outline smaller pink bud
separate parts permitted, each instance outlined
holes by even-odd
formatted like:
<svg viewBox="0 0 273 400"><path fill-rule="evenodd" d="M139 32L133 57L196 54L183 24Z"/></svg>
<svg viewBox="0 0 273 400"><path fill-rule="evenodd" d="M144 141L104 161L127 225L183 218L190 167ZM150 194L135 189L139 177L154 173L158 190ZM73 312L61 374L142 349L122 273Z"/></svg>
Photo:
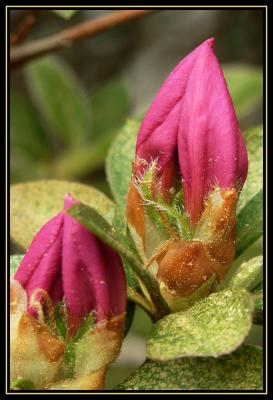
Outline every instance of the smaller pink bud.
<svg viewBox="0 0 273 400"><path fill-rule="evenodd" d="M63 299L67 309L69 337L73 336L86 317L92 312L96 323L106 320L123 313L126 307L126 282L122 264L119 256L110 248L91 233L78 222L68 215L66 211L78 202L69 195L65 195L64 210L51 219L36 235L31 244L14 277L22 286L26 290L28 299L28 312L33 316L37 316L37 309L35 305L37 301L42 303L44 300L40 293L47 293L54 306Z"/></svg>

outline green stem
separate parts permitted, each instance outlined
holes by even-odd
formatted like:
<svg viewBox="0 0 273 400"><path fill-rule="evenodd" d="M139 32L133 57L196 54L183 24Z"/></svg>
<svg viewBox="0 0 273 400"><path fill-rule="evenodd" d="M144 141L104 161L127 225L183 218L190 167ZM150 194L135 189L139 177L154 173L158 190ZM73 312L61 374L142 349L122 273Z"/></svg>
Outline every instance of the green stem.
<svg viewBox="0 0 273 400"><path fill-rule="evenodd" d="M132 301L133 301L144 309L150 316L152 320L156 320L160 318L160 316L156 308L152 302L150 302L142 296L137 292L132 289L133 288L128 288L127 291L128 298Z"/></svg>

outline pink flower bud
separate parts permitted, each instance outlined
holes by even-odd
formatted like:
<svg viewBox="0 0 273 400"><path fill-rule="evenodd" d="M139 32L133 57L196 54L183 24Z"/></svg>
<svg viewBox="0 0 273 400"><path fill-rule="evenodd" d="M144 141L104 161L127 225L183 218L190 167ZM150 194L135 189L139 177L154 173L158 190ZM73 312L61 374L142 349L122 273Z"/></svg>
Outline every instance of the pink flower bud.
<svg viewBox="0 0 273 400"><path fill-rule="evenodd" d="M126 285L124 272L120 258L114 251L98 239L79 223L68 215L65 211L77 203L70 195L66 195L65 200L64 210L54 217L46 224L41 229L36 235L31 244L14 277L22 286L26 290L28 298L28 312L35 317L37 313L34 303L35 295L42 291L47 293L54 305L64 299L67 308L69 337L71 337L79 327L89 313L93 312L96 323L104 320L108 320L117 315L124 313L126 305ZM40 297L40 302L44 301Z"/></svg>
<svg viewBox="0 0 273 400"><path fill-rule="evenodd" d="M138 134L136 149L136 158L127 196L126 216L131 235L144 262L144 266L159 281L161 293L171 310L177 311L189 306L192 301L209 294L224 278L232 263L235 254L236 232L236 208L238 197L247 175L248 163L247 154L234 109L222 71L213 50L214 39L208 39L199 46L180 62L164 83L144 118Z"/></svg>
<svg viewBox="0 0 273 400"><path fill-rule="evenodd" d="M199 220L204 209L205 201L210 193L216 186L222 189L232 189L241 190L247 175L247 169L248 163L246 150L239 128L235 112L221 68L213 51L214 39L208 39L181 61L164 83L142 122L139 132L136 149L136 174L143 174L143 159L148 165L153 160L157 160L157 180L161 185L160 189L163 195L172 189L174 181L169 178L165 180L165 174L169 177L171 168L173 177L181 173L184 196L184 206L190 217L191 223L195 225Z"/></svg>

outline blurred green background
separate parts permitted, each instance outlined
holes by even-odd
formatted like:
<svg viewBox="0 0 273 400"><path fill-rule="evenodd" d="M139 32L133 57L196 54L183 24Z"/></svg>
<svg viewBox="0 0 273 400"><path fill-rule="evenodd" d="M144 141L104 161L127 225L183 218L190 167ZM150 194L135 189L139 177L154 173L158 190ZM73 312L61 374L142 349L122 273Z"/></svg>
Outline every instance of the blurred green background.
<svg viewBox="0 0 273 400"><path fill-rule="evenodd" d="M178 62L194 48L209 37L216 37L215 51L222 66L235 106L242 131L262 123L263 11L258 9L211 9L207 10L193 9L164 10L110 30L95 37L80 41L72 46L53 55L41 57L10 73L10 175L11 183L21 182L45 178L64 179L91 184L111 196L110 190L105 177L104 163L107 152L114 138L128 118L138 118L143 116L160 86ZM151 324L147 315L137 308L132 329L126 339L119 360L110 368L107 379L107 389L121 381L145 360L145 345L144 336ZM66 19L48 10L42 10L26 41L47 36L73 25L108 14L111 10L88 10L82 9ZM12 10L10 14L10 29L12 33L16 29L28 11L24 10ZM250 341L261 343L261 336L255 327Z"/></svg>

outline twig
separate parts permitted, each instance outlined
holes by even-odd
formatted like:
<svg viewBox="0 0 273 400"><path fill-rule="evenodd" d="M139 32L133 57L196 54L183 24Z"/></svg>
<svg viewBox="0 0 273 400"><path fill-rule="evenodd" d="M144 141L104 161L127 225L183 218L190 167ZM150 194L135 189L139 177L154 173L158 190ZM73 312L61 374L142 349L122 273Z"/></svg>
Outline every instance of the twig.
<svg viewBox="0 0 273 400"><path fill-rule="evenodd" d="M122 10L124 11L113 12L103 17L80 24L65 30L46 38L35 40L25 45L12 47L10 50L10 64L11 68L15 68L21 66L28 61L37 57L69 47L76 41L97 35L116 26L142 17L155 11L151 10Z"/></svg>
<svg viewBox="0 0 273 400"><path fill-rule="evenodd" d="M32 10L26 15L24 19L16 30L16 31L11 34L10 44L13 46L13 45L17 45L22 42L30 31L37 21L38 16L40 12L39 10Z"/></svg>

